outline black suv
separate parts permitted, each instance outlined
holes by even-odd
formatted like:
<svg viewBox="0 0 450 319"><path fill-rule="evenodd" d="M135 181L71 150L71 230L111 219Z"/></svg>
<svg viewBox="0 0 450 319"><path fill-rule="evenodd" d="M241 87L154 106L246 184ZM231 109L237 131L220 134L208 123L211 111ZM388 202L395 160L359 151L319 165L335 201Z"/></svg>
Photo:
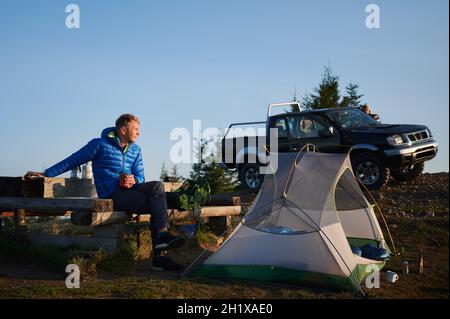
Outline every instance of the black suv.
<svg viewBox="0 0 450 319"><path fill-rule="evenodd" d="M336 108L284 113L268 117L266 124L266 136L264 145L256 139L256 143L249 143L249 137L242 137L243 141L239 141L240 137L232 137L233 141L227 141L227 134L222 141L222 161L229 168L234 168L238 169L241 182L249 191L257 191L262 184L262 177L259 173L259 166L266 161L269 149L269 129L278 128L278 152L293 152L301 150L306 144L313 144L321 152L339 152L351 150L351 159L354 172L357 178L369 189L378 189L384 186L391 176L400 181L411 181L421 174L424 168L424 162L435 157L438 150L438 145L428 128L422 125L382 124L360 110L356 108ZM231 144L233 153L231 162L229 154L225 162L225 154ZM234 126L241 123L229 125Z"/></svg>

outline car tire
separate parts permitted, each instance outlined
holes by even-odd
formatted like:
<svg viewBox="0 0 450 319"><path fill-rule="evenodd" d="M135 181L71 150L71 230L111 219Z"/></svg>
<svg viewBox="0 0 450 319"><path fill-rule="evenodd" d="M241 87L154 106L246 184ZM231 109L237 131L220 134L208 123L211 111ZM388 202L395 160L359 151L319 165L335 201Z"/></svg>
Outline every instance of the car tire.
<svg viewBox="0 0 450 319"><path fill-rule="evenodd" d="M425 164L424 162L420 162L415 164L404 167L397 171L393 171L392 174L393 178L398 181L404 182L408 182L413 181L421 175L422 175L424 168Z"/></svg>
<svg viewBox="0 0 450 319"><path fill-rule="evenodd" d="M371 153L362 153L358 154L352 158L352 164L353 170L355 175L367 189L372 190L376 190L381 188L385 186L388 182L390 178L390 170L379 156L375 154Z"/></svg>
<svg viewBox="0 0 450 319"><path fill-rule="evenodd" d="M239 177L240 177L241 185L249 192L258 192L262 185L264 177L259 171L260 165L247 163L248 164L245 164L241 167Z"/></svg>

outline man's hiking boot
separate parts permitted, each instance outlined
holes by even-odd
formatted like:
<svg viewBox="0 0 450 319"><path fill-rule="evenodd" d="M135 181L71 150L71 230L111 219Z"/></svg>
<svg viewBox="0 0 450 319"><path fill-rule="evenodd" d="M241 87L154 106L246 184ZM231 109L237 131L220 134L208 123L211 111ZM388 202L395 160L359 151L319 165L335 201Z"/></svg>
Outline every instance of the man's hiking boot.
<svg viewBox="0 0 450 319"><path fill-rule="evenodd" d="M155 257L154 256L152 263L152 270L157 271L173 271L180 272L184 270L185 268L184 266L175 262L167 256L160 255Z"/></svg>
<svg viewBox="0 0 450 319"><path fill-rule="evenodd" d="M184 245L186 240L182 237L175 236L169 233L170 232L163 231L165 232L160 232L157 239L154 248L156 253L157 252L166 251L172 249L178 248Z"/></svg>

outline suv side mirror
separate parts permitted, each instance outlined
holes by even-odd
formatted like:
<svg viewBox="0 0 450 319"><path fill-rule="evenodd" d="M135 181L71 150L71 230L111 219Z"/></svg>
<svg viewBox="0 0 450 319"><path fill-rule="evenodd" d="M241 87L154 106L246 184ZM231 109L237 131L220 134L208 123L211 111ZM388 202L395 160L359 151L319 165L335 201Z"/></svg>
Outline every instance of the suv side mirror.
<svg viewBox="0 0 450 319"><path fill-rule="evenodd" d="M328 128L329 134L329 136L334 136L335 134L335 130L333 126L331 126Z"/></svg>
<svg viewBox="0 0 450 319"><path fill-rule="evenodd" d="M320 131L319 134L320 137L330 137L336 135L335 127L331 126L326 129Z"/></svg>

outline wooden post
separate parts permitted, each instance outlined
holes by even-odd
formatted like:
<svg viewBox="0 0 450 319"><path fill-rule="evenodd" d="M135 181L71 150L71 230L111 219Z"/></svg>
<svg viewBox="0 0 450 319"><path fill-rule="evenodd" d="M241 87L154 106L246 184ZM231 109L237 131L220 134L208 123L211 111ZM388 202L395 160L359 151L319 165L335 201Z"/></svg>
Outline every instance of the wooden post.
<svg viewBox="0 0 450 319"><path fill-rule="evenodd" d="M0 196L7 197L30 197L45 198L68 197L91 197L96 194L92 179L80 179L58 178L41 178L31 179L20 177L8 177L0 176Z"/></svg>
<svg viewBox="0 0 450 319"><path fill-rule="evenodd" d="M27 228L26 219L26 213L25 209L19 209L14 213L15 229L17 231L22 232L26 232Z"/></svg>
<svg viewBox="0 0 450 319"><path fill-rule="evenodd" d="M207 223L210 228L212 232L219 236L226 235L230 232L231 222L231 216L217 216L215 217L208 217L208 223Z"/></svg>
<svg viewBox="0 0 450 319"><path fill-rule="evenodd" d="M123 223L128 221L131 219L131 215L124 211L98 212L81 212L77 211L71 213L71 220L73 224L80 225L85 225L96 226L117 223ZM241 211L241 206L219 206L215 207L204 207L195 215L200 218L209 217L235 216L239 216ZM171 210L168 210L169 217L178 220L190 217L191 213L188 211L179 211L175 209ZM140 215L140 222L147 222L150 220L148 214Z"/></svg>

